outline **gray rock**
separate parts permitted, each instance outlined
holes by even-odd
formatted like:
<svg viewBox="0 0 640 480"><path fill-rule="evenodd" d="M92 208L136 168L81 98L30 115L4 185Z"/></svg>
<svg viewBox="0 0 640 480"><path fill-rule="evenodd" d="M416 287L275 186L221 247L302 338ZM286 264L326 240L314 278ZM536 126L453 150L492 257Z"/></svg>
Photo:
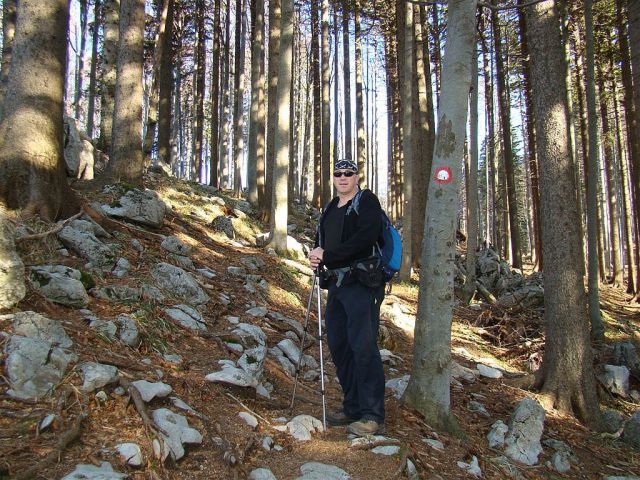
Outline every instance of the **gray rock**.
<svg viewBox="0 0 640 480"><path fill-rule="evenodd" d="M312 438L312 433L319 432L323 432L323 425L321 421L309 415L298 415L286 424L286 429L290 435L300 441L310 441Z"/></svg>
<svg viewBox="0 0 640 480"><path fill-rule="evenodd" d="M24 280L24 265L20 257L17 253L15 245L15 230L12 224L1 211L0 214L0 308L11 308L24 298L26 291Z"/></svg>
<svg viewBox="0 0 640 480"><path fill-rule="evenodd" d="M285 324L294 330L298 338L298 339L302 339L304 335L304 329L303 325L299 322L295 320L285 316L277 312L268 312L268 317L272 319ZM307 339L312 342L316 340L307 331Z"/></svg>
<svg viewBox="0 0 640 480"><path fill-rule="evenodd" d="M80 271L61 265L43 265L36 267L32 267L29 278L32 286L38 290L47 298L53 302L72 307L86 307L89 302L89 297L81 281L81 275Z"/></svg>
<svg viewBox="0 0 640 480"><path fill-rule="evenodd" d="M501 371L497 369L481 364L477 364L476 367L480 374L480 375L485 377L497 379L502 377L503 375Z"/></svg>
<svg viewBox="0 0 640 480"><path fill-rule="evenodd" d="M277 480L277 478L269 469L265 468L259 468L251 471L248 477L248 480Z"/></svg>
<svg viewBox="0 0 640 480"><path fill-rule="evenodd" d="M154 450L157 456L163 461L169 456L175 461L183 457L185 452L183 444L198 444L202 443L202 435L196 430L190 427L186 418L167 409L161 408L152 412L152 418L164 433L159 433L163 443L159 444L154 440Z"/></svg>
<svg viewBox="0 0 640 480"><path fill-rule="evenodd" d="M212 279L216 277L216 273L212 270L208 268L199 268L201 269L196 269L196 271L206 278L211 280Z"/></svg>
<svg viewBox="0 0 640 480"><path fill-rule="evenodd" d="M408 384L411 375L405 375L402 377L391 379L386 381L385 387L390 389L394 392L393 394L395 398L400 399L404 393Z"/></svg>
<svg viewBox="0 0 640 480"><path fill-rule="evenodd" d="M170 397L170 399L175 407L179 409L187 412L197 417L202 418L202 415L186 403L177 397Z"/></svg>
<svg viewBox="0 0 640 480"><path fill-rule="evenodd" d="M274 444L273 438L269 436L267 436L263 438L261 445L264 450L269 451L271 450Z"/></svg>
<svg viewBox="0 0 640 480"><path fill-rule="evenodd" d="M138 390L142 399L146 402L150 402L153 398L158 397L165 397L172 392L172 387L169 385L162 382L149 382L145 380L138 380L130 383Z"/></svg>
<svg viewBox="0 0 640 480"><path fill-rule="evenodd" d="M605 426L605 430L609 433L614 433L618 431L622 427L624 422L624 418L621 413L615 410L609 409L605 409L603 412L603 419Z"/></svg>
<svg viewBox="0 0 640 480"><path fill-rule="evenodd" d="M220 233L224 233L229 239L235 239L235 230L231 218L227 217L223 215L218 215L220 216L215 217L210 224L210 226L214 232Z"/></svg>
<svg viewBox="0 0 640 480"><path fill-rule="evenodd" d="M514 291L504 293L498 297L497 301L500 306L507 307L521 306L525 308L536 308L542 306L544 301L544 289L538 285L522 285ZM502 284L500 288L509 288L509 285ZM522 281L521 277L518 281Z"/></svg>
<svg viewBox="0 0 640 480"><path fill-rule="evenodd" d="M266 307L255 307L246 311L247 314L252 316L255 317L263 317L267 314L267 310L268 311Z"/></svg>
<svg viewBox="0 0 640 480"><path fill-rule="evenodd" d="M602 478L604 479L602 480L640 480L640 477L636 476L607 476Z"/></svg>
<svg viewBox="0 0 640 480"><path fill-rule="evenodd" d="M131 265L129 261L125 258L122 257L117 260L116 265L112 273L118 278L122 278L127 275L130 269L131 269Z"/></svg>
<svg viewBox="0 0 640 480"><path fill-rule="evenodd" d="M550 464L554 469L560 473L565 473L571 469L571 463L578 464L579 460L572 450L569 445L562 441L550 438L541 442L546 446L556 450L551 460Z"/></svg>
<svg viewBox="0 0 640 480"><path fill-rule="evenodd" d="M472 456L471 461L467 463L461 461L457 461L458 467L475 477L478 478L482 477L482 472L479 466L478 460L476 456Z"/></svg>
<svg viewBox="0 0 640 480"><path fill-rule="evenodd" d="M236 276L240 276L242 277L246 276L246 272L244 268L242 267L232 266L228 266L227 268L227 272L232 275Z"/></svg>
<svg viewBox="0 0 640 480"><path fill-rule="evenodd" d="M139 240L134 238L134 239L131 240L131 245L133 249L139 253L143 253L144 252L144 248L140 241Z"/></svg>
<svg viewBox="0 0 640 480"><path fill-rule="evenodd" d="M93 392L93 391L118 380L118 369L114 366L101 364L94 362L85 362L79 365L80 370L82 371L83 379L82 391L87 392Z"/></svg>
<svg viewBox="0 0 640 480"><path fill-rule="evenodd" d="M38 427L38 431L41 432L45 430L51 426L55 420L56 420L57 416L56 414L48 414L39 422Z"/></svg>
<svg viewBox="0 0 640 480"><path fill-rule="evenodd" d="M388 364L392 366L396 366L399 360L400 362L402 358L394 354L390 350L386 349L379 349L382 362Z"/></svg>
<svg viewBox="0 0 640 480"><path fill-rule="evenodd" d="M239 323L236 328L232 332L233 334L239 336L244 346L248 348L252 348L256 346L265 346L267 337L263 330L260 327L245 323Z"/></svg>
<svg viewBox="0 0 640 480"><path fill-rule="evenodd" d="M181 240L174 236L167 236L161 243L161 247L167 251L174 254L184 256L188 256L192 251L192 247L183 243Z"/></svg>
<svg viewBox="0 0 640 480"><path fill-rule="evenodd" d="M640 410L633 414L625 423L621 439L626 443L637 449L640 449Z"/></svg>
<svg viewBox="0 0 640 480"><path fill-rule="evenodd" d="M490 415L486 408L482 403L473 400L469 402L468 407L471 412L475 412L485 417L490 417Z"/></svg>
<svg viewBox="0 0 640 480"><path fill-rule="evenodd" d="M90 138L78 128L77 119L65 116L63 120L64 140L63 144L64 148L63 154L66 166L67 176L80 179L89 180L94 179L95 154L95 150Z"/></svg>
<svg viewBox="0 0 640 480"><path fill-rule="evenodd" d="M97 331L101 335L105 337L110 340L115 340L117 331L117 327L115 323L111 321L106 321L96 318L91 318L89 326Z"/></svg>
<svg viewBox="0 0 640 480"><path fill-rule="evenodd" d="M171 254L171 252L168 256L172 263L181 268L187 270L195 270L195 265L189 257L181 255Z"/></svg>
<svg viewBox="0 0 640 480"><path fill-rule="evenodd" d="M130 316L122 314L117 317L117 321L120 327L119 332L119 337L121 342L131 347L135 347L139 344L140 340L139 332L137 327L137 323Z"/></svg>
<svg viewBox="0 0 640 480"><path fill-rule="evenodd" d="M504 445L505 437L508 431L509 427L500 420L498 420L493 424L491 429L487 436L490 448L500 448Z"/></svg>
<svg viewBox="0 0 640 480"><path fill-rule="evenodd" d="M555 452L552 457L551 464L556 471L560 473L564 473L568 472L571 468L571 464L569 460L569 454L566 452Z"/></svg>
<svg viewBox="0 0 640 480"><path fill-rule="evenodd" d="M302 475L295 480L351 480L351 476L341 468L333 465L324 464L317 462L309 462L302 465L300 468Z"/></svg>
<svg viewBox="0 0 640 480"><path fill-rule="evenodd" d="M100 467L89 464L80 464L70 473L64 476L61 480L118 480L127 478L128 474L118 472L114 471L111 465L107 462L102 462Z"/></svg>
<svg viewBox="0 0 640 480"><path fill-rule="evenodd" d="M313 356L306 354L302 356L301 365L302 366L306 368L315 369L319 368L319 364Z"/></svg>
<svg viewBox="0 0 640 480"><path fill-rule="evenodd" d="M139 467L143 465L143 460L142 451L139 445L134 443L123 443L115 446L115 448L118 453L120 460L125 464L134 467Z"/></svg>
<svg viewBox="0 0 640 480"><path fill-rule="evenodd" d="M359 437L355 437L350 439L349 443L349 447L359 449L372 447L376 443L382 442L395 443L400 444L396 439L389 438L382 435L369 435L371 436Z"/></svg>
<svg viewBox="0 0 640 480"><path fill-rule="evenodd" d="M251 429L255 429L258 425L258 421L256 417L246 412L239 412L238 415Z"/></svg>
<svg viewBox="0 0 640 480"><path fill-rule="evenodd" d="M170 363L177 364L181 364L183 360L182 356L181 356L177 354L162 354L162 358L166 361Z"/></svg>
<svg viewBox="0 0 640 480"><path fill-rule="evenodd" d="M613 363L616 365L621 365L626 366L629 370L634 371L640 370L640 358L639 358L634 344L629 341L624 342L619 342L614 344L613 359Z"/></svg>
<svg viewBox="0 0 640 480"><path fill-rule="evenodd" d="M205 376L205 380L218 383L225 383L245 387L253 387L257 386L257 380L243 370L243 369L227 365L220 371L211 373Z"/></svg>
<svg viewBox="0 0 640 480"><path fill-rule="evenodd" d="M110 271L116 262L116 255L113 249L98 239L96 235L96 229L93 223L82 220L75 220L64 227L58 234L59 240L69 249L77 253L78 255L87 260L93 265L105 271Z"/></svg>
<svg viewBox="0 0 640 480"><path fill-rule="evenodd" d="M141 289L141 298L146 301L156 303L164 303L166 299L165 295L156 287L154 285L143 283Z"/></svg>
<svg viewBox="0 0 640 480"><path fill-rule="evenodd" d="M241 258L240 262L246 267L251 270L257 270L265 266L265 262L259 257L254 256L245 257Z"/></svg>
<svg viewBox="0 0 640 480"><path fill-rule="evenodd" d="M444 450L444 445L441 441L434 439L429 438L426 438L422 439L423 442L428 444L429 445L433 448L440 451Z"/></svg>
<svg viewBox="0 0 640 480"><path fill-rule="evenodd" d="M178 267L165 263L160 263L152 270L152 275L159 287L170 293L174 296L192 305L199 305L209 302L209 297L200 287L194 278L184 270Z"/></svg>
<svg viewBox="0 0 640 480"><path fill-rule="evenodd" d="M132 188L111 205L102 205L102 211L107 215L128 220L132 222L156 228L162 227L165 211L165 205L156 193L150 190L143 191Z"/></svg>
<svg viewBox="0 0 640 480"><path fill-rule="evenodd" d="M477 372L467 367L461 365L454 361L451 361L451 372L452 378L460 379L460 378L470 383L475 382L477 377Z"/></svg>
<svg viewBox="0 0 640 480"><path fill-rule="evenodd" d="M13 320L13 334L42 340L63 348L69 348L74 344L62 326L60 322L53 320L31 311L27 311L0 316L0 320Z"/></svg>
<svg viewBox="0 0 640 480"><path fill-rule="evenodd" d="M246 214L250 214L252 211L252 207L250 203L246 201L241 200L236 202L235 207L237 209L241 211Z"/></svg>
<svg viewBox="0 0 640 480"><path fill-rule="evenodd" d="M505 440L505 454L510 458L530 466L535 465L538 461L538 455L543 451L540 442L544 426L545 411L539 403L532 399L527 397L520 402L511 416L508 423L509 430Z"/></svg>
<svg viewBox="0 0 640 480"><path fill-rule="evenodd" d="M5 361L6 374L11 388L6 393L14 398L26 399L42 397L50 393L53 388L61 381L64 376L69 363L77 360L77 356L53 345L49 342L36 338L30 338L17 335L12 335L5 347L5 353L7 357Z"/></svg>
<svg viewBox="0 0 640 480"><path fill-rule="evenodd" d="M279 363L282 367L286 374L287 373L289 376L294 377L295 375L295 366L288 358L283 355L277 355L276 358Z"/></svg>
<svg viewBox="0 0 640 480"><path fill-rule="evenodd" d="M202 315L195 309L187 305L180 304L164 310L167 315L184 327L196 331L206 331L207 327Z"/></svg>
<svg viewBox="0 0 640 480"><path fill-rule="evenodd" d="M630 373L628 368L626 366L604 365L603 367L604 371L596 376L604 386L608 390L612 393L625 397L629 394L629 377Z"/></svg>
<svg viewBox="0 0 640 480"><path fill-rule="evenodd" d="M394 445L386 445L382 446L378 446L372 449L371 452L376 454L380 454L388 456L390 456L398 454L400 450L400 446Z"/></svg>
<svg viewBox="0 0 640 480"><path fill-rule="evenodd" d="M256 380L258 384L261 378L262 378L264 361L266 357L267 351L266 346L257 346L253 348L245 350L243 354L237 362L238 367L242 368L246 373Z"/></svg>
<svg viewBox="0 0 640 480"><path fill-rule="evenodd" d="M92 294L97 298L117 303L131 303L139 301L141 297L141 293L139 289L131 287L127 285L107 285L92 289Z"/></svg>
<svg viewBox="0 0 640 480"><path fill-rule="evenodd" d="M295 365L298 363L301 354L299 349L291 339L287 338L281 340L277 345L280 350L284 353L291 362Z"/></svg>

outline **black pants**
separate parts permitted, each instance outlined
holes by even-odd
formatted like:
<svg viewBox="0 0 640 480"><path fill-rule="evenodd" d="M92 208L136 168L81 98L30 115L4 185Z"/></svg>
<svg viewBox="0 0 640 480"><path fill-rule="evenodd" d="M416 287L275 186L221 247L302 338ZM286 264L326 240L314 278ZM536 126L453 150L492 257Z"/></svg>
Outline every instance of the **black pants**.
<svg viewBox="0 0 640 480"><path fill-rule="evenodd" d="M384 422L384 394L385 384L383 367L377 344L380 308L384 295L384 285L375 289L370 289L356 282L337 287L333 280L329 286L325 320L328 344L344 395L343 412L351 418L373 420L381 424Z"/></svg>

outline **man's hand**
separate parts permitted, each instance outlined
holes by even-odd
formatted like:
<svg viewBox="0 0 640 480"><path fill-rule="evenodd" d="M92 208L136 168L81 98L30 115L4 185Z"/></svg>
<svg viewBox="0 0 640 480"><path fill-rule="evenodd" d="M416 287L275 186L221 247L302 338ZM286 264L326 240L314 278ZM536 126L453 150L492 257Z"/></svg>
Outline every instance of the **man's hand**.
<svg viewBox="0 0 640 480"><path fill-rule="evenodd" d="M312 269L316 269L322 261L323 259L323 254L324 250L320 247L315 247L309 254L309 258Z"/></svg>

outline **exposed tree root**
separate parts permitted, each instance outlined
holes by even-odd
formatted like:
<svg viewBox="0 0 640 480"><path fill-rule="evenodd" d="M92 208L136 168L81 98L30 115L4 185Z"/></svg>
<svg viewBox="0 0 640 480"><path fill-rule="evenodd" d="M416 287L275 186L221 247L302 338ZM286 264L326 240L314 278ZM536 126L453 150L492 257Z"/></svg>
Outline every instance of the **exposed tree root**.
<svg viewBox="0 0 640 480"><path fill-rule="evenodd" d="M34 465L19 473L13 478L16 480L24 480L35 477L38 472L44 469L58 460L62 452L74 441L80 436L82 422L88 417L84 412L76 417L68 430L62 433L58 442L57 448L52 451L48 454L40 461Z"/></svg>

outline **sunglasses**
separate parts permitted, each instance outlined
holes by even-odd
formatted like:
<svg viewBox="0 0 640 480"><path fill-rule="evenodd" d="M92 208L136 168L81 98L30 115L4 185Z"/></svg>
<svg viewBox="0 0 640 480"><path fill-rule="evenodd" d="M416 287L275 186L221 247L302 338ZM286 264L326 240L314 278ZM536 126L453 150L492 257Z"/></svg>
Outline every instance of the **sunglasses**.
<svg viewBox="0 0 640 480"><path fill-rule="evenodd" d="M351 177L357 174L355 173L357 172L350 171L342 172L337 171L333 172L333 174L334 177L339 178L343 176L343 175L346 177Z"/></svg>

